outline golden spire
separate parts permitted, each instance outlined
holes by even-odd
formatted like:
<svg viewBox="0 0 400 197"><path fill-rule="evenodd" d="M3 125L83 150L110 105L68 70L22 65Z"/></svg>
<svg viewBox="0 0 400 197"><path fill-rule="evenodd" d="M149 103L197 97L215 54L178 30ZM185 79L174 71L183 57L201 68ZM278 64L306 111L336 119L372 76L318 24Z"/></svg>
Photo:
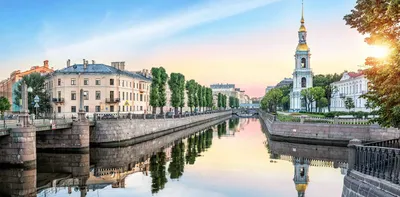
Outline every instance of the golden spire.
<svg viewBox="0 0 400 197"><path fill-rule="evenodd" d="M304 2L303 1L305 0L302 0L302 12L301 23L304 24Z"/></svg>

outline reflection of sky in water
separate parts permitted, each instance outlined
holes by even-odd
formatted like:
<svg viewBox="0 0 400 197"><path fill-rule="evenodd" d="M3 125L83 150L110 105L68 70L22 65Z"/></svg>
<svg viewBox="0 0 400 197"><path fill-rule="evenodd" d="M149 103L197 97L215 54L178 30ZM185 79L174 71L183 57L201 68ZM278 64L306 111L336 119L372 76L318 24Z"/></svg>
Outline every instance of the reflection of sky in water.
<svg viewBox="0 0 400 197"><path fill-rule="evenodd" d="M239 132L235 133L235 137L222 137L220 140L215 133L211 148L201 154L204 156L197 157L194 165L185 165L183 176L179 180L171 180L167 171L168 181L163 189L153 196L166 197L164 196L185 197L191 196L196 197L229 197L255 196L286 197L298 196L293 180L294 172L294 167L291 162L277 159L277 163L271 163L268 152L263 143L266 139L260 128L260 123L257 121L251 121ZM340 172L340 168L316 167L310 166L309 171L309 181L306 193L306 197L334 197L341 196L343 184L343 176ZM151 191L151 177L143 175L142 173L135 173L127 177L125 181L125 188L111 188L111 185L103 189L94 191L90 190L86 195L90 197L105 196L125 197L132 196L143 197L152 196ZM55 196L67 196L76 197L80 196L79 191L68 194L66 189L60 189Z"/></svg>

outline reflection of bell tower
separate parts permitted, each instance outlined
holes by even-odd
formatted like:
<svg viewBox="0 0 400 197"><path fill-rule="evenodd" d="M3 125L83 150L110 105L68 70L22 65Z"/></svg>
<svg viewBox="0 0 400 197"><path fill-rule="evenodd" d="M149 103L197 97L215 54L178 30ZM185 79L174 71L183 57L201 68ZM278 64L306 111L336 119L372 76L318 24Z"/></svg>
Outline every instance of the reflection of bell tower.
<svg viewBox="0 0 400 197"><path fill-rule="evenodd" d="M306 191L309 180L308 174L309 166L309 162L307 159L301 158L293 158L294 170L294 176L293 180L295 184L297 192L298 192L298 197L305 197L305 191Z"/></svg>

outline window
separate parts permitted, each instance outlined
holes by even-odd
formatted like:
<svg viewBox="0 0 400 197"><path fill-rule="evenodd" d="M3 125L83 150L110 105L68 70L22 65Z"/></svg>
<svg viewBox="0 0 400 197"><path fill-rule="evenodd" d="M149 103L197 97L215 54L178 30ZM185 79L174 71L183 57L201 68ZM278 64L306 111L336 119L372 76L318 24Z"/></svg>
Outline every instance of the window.
<svg viewBox="0 0 400 197"><path fill-rule="evenodd" d="M58 113L61 113L61 106L58 106Z"/></svg>
<svg viewBox="0 0 400 197"><path fill-rule="evenodd" d="M58 79L58 86L61 86L61 79Z"/></svg>
<svg viewBox="0 0 400 197"><path fill-rule="evenodd" d="M130 99L132 102L132 93L130 93Z"/></svg>
<svg viewBox="0 0 400 197"><path fill-rule="evenodd" d="M97 100L101 100L101 92L100 91L96 91L95 94L96 101Z"/></svg>
<svg viewBox="0 0 400 197"><path fill-rule="evenodd" d="M128 83L130 84L129 87L132 87L132 82Z"/></svg>
<svg viewBox="0 0 400 197"><path fill-rule="evenodd" d="M301 87L304 88L306 87L306 79L304 76L301 80Z"/></svg>
<svg viewBox="0 0 400 197"><path fill-rule="evenodd" d="M125 81L123 79L122 83L122 87L124 87Z"/></svg>
<svg viewBox="0 0 400 197"><path fill-rule="evenodd" d="M71 100L76 100L76 93L77 92L73 91L71 93Z"/></svg>
<svg viewBox="0 0 400 197"><path fill-rule="evenodd" d="M101 85L101 80L100 79L96 79L95 84L97 85Z"/></svg>
<svg viewBox="0 0 400 197"><path fill-rule="evenodd" d="M122 94L122 100L125 100L125 95L123 91Z"/></svg>
<svg viewBox="0 0 400 197"><path fill-rule="evenodd" d="M307 59L303 58L301 60L301 68L306 68L306 60Z"/></svg>
<svg viewBox="0 0 400 197"><path fill-rule="evenodd" d="M128 92L126 92L126 100L128 100L129 99L128 94Z"/></svg>
<svg viewBox="0 0 400 197"><path fill-rule="evenodd" d="M114 85L114 79L110 79L110 85Z"/></svg>
<svg viewBox="0 0 400 197"><path fill-rule="evenodd" d="M89 112L89 106L84 106L84 108L85 112Z"/></svg>
<svg viewBox="0 0 400 197"><path fill-rule="evenodd" d="M132 106L130 106L130 111L132 111Z"/></svg>
<svg viewBox="0 0 400 197"><path fill-rule="evenodd" d="M114 112L114 106L110 106L110 112Z"/></svg>
<svg viewBox="0 0 400 197"><path fill-rule="evenodd" d="M121 111L121 106L119 106L118 111Z"/></svg>
<svg viewBox="0 0 400 197"><path fill-rule="evenodd" d="M140 106L140 111L144 110L143 109L143 106Z"/></svg>
<svg viewBox="0 0 400 197"><path fill-rule="evenodd" d="M73 78L71 80L71 85L76 85L76 80L77 79Z"/></svg>
<svg viewBox="0 0 400 197"><path fill-rule="evenodd" d="M122 111L125 112L125 108L126 107L122 106Z"/></svg>
<svg viewBox="0 0 400 197"><path fill-rule="evenodd" d="M95 106L95 112L100 112L100 106Z"/></svg>
<svg viewBox="0 0 400 197"><path fill-rule="evenodd" d="M61 98L61 91L58 91L58 100L62 99Z"/></svg>
<svg viewBox="0 0 400 197"><path fill-rule="evenodd" d="M71 112L74 113L76 112L76 106L71 106Z"/></svg>
<svg viewBox="0 0 400 197"><path fill-rule="evenodd" d="M89 85L89 79L85 78L87 79L84 79L84 85Z"/></svg>
<svg viewBox="0 0 400 197"><path fill-rule="evenodd" d="M84 95L83 96L84 100L89 100L89 92L88 91L84 91Z"/></svg>
<svg viewBox="0 0 400 197"><path fill-rule="evenodd" d="M143 96L144 95L140 94L140 101L143 101Z"/></svg>

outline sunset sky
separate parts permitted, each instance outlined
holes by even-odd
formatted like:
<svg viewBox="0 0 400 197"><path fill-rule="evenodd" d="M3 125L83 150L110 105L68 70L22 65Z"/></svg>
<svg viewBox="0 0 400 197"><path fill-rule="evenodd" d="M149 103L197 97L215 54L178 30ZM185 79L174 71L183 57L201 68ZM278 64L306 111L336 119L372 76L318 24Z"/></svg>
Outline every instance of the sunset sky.
<svg viewBox="0 0 400 197"><path fill-rule="evenodd" d="M12 71L17 69L24 70L36 65L42 65L44 60L49 60L51 66L57 69L65 67L67 58L73 63L81 63L83 59L94 60L98 63L109 64L113 61L125 61L128 70L138 70L155 66L164 66L168 72L181 72L189 79L194 79L204 85L215 83L234 83L252 96L263 96L266 85L274 85L285 77L291 77L294 67L294 53L298 42L297 33L300 25L301 11L301 0L148 0L144 1L120 0L88 0L84 1L50 0L31 1L27 0L0 1L0 58L2 59L0 79L6 79ZM355 6L355 0L304 0L304 9L305 25L308 31L308 44L311 49L311 66L315 74L339 72L360 69L366 57L371 53L369 48L364 42L364 36L346 26L343 17Z"/></svg>

